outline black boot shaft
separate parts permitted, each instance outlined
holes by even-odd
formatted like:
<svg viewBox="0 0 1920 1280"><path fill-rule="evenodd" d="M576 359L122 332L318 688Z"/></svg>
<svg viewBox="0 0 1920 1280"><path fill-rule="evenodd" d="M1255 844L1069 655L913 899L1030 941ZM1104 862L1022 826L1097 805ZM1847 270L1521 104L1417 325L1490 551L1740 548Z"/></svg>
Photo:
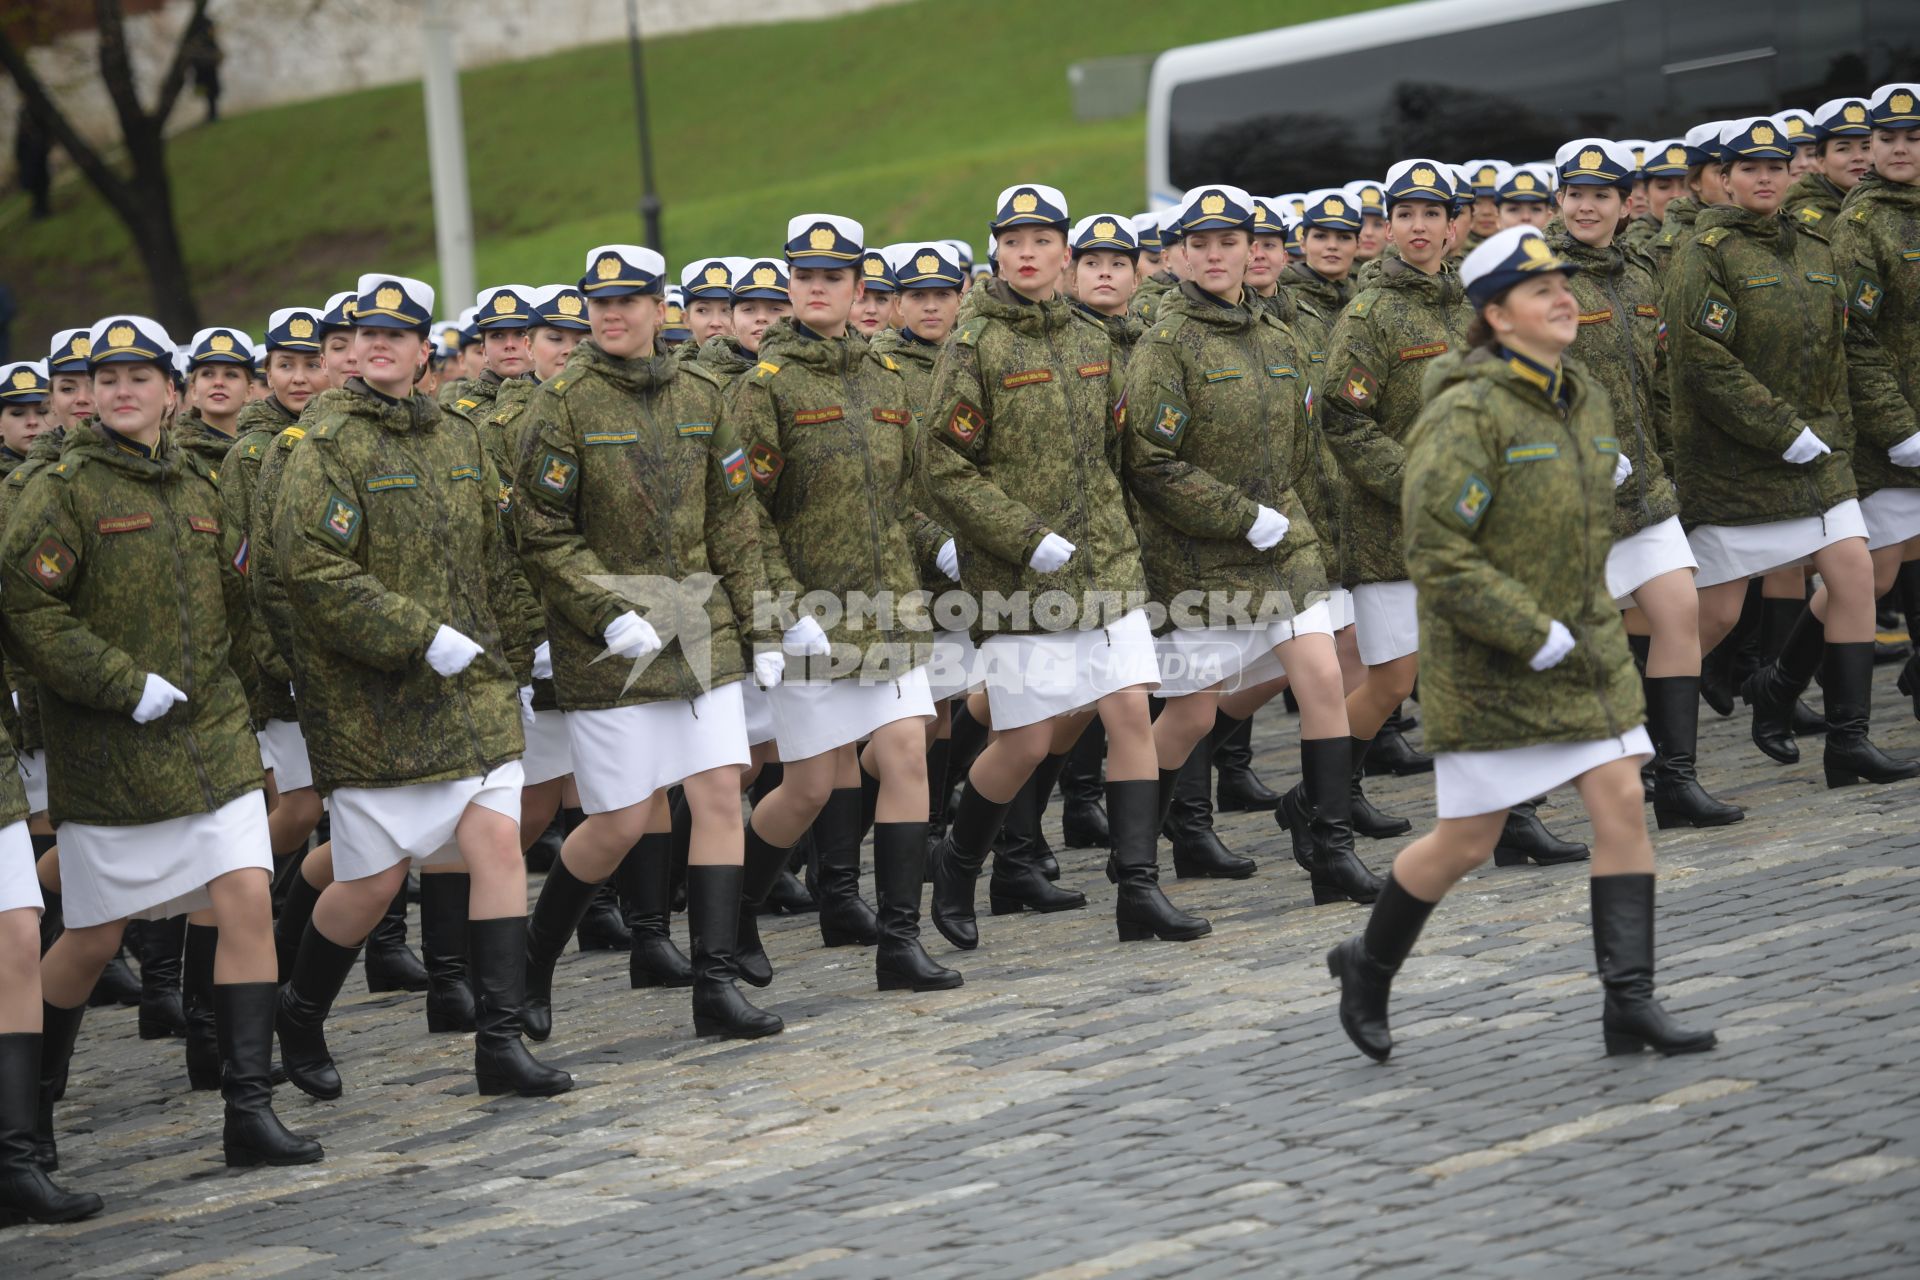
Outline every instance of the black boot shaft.
<svg viewBox="0 0 1920 1280"><path fill-rule="evenodd" d="M291 973L282 987L276 1019L284 1066L290 1082L313 1097L327 1101L340 1096L343 1086L324 1037L324 1022L358 956L359 946L341 946L324 937L309 921L300 943Z"/></svg>
<svg viewBox="0 0 1920 1280"><path fill-rule="evenodd" d="M1693 676L1646 678L1642 681L1647 703L1647 726L1656 751L1652 766L1655 818L1661 830L1683 826L1708 827L1728 825L1742 820L1746 814L1739 807L1716 800L1700 784L1696 771L1700 678Z"/></svg>
<svg viewBox="0 0 1920 1280"><path fill-rule="evenodd" d="M626 906L629 935L629 988L684 987L692 984L691 964L672 942L670 929L672 884L672 836L667 833L643 834L616 872L616 883Z"/></svg>
<svg viewBox="0 0 1920 1280"><path fill-rule="evenodd" d="M963 980L960 974L930 960L921 942L919 920L926 865L926 832L924 823L877 823L873 829L876 897L880 938L876 956L876 975L879 989L941 990L960 986Z"/></svg>
<svg viewBox="0 0 1920 1280"><path fill-rule="evenodd" d="M475 1073L481 1095L512 1093L525 1097L553 1096L573 1088L572 1076L538 1062L522 1042L521 1012L526 1000L527 925L524 916L511 916L467 921L471 965L475 988Z"/></svg>
<svg viewBox="0 0 1920 1280"><path fill-rule="evenodd" d="M127 929L130 944L139 963L142 992L137 1023L139 1037L148 1041L185 1035L181 988L183 952L187 922L185 914L158 920L129 922Z"/></svg>
<svg viewBox="0 0 1920 1280"><path fill-rule="evenodd" d="M1364 794L1362 782L1367 770L1367 763L1373 744L1373 739L1351 738L1350 743L1351 769L1349 792L1349 812L1356 834L1372 839L1394 838L1412 832L1411 820L1385 813L1372 804Z"/></svg>
<svg viewBox="0 0 1920 1280"><path fill-rule="evenodd" d="M37 1033L0 1033L0 1227L21 1220L47 1223L74 1222L99 1213L104 1204L96 1194L67 1192L49 1179L37 1159L36 1116L43 1051L43 1037Z"/></svg>
<svg viewBox="0 0 1920 1280"><path fill-rule="evenodd" d="M1561 839L1548 830L1538 817L1536 802L1528 801L1511 807L1494 852L1495 863L1499 866L1523 865L1530 862L1540 865L1553 865L1587 860L1591 855L1588 846Z"/></svg>
<svg viewBox="0 0 1920 1280"><path fill-rule="evenodd" d="M1065 761L1065 755L1048 755L1024 784L1006 811L989 885L990 907L995 915L1017 914L1025 910L1048 913L1085 907L1084 894L1055 886L1046 873L1052 855L1046 850L1039 823L1042 801Z"/></svg>
<svg viewBox="0 0 1920 1280"><path fill-rule="evenodd" d="M281 996L276 982L216 984L213 996L222 1068L222 1094L226 1105L222 1145L226 1163L233 1167L301 1165L319 1161L324 1154L319 1142L289 1133L272 1109L271 1067L276 1012Z"/></svg>
<svg viewBox="0 0 1920 1280"><path fill-rule="evenodd" d="M216 927L189 924L186 931L183 961L183 1010L186 1026L186 1059L190 1089L197 1091L213 1090L220 1087L221 1069L213 995L213 978L219 931Z"/></svg>
<svg viewBox="0 0 1920 1280"><path fill-rule="evenodd" d="M469 1032L475 1028L475 993L469 977L468 910L471 879L466 874L437 872L420 876L421 952L428 973L427 1018L429 1032Z"/></svg>
<svg viewBox="0 0 1920 1280"><path fill-rule="evenodd" d="M829 947L851 945L870 946L878 942L877 926L872 909L859 893L861 833L864 804L862 788L834 788L812 826L817 855L819 926L824 944Z"/></svg>
<svg viewBox="0 0 1920 1280"><path fill-rule="evenodd" d="M425 967L407 944L407 888L404 879L383 916L370 935L365 946L366 979L370 993L397 991L415 992L427 990L429 982Z"/></svg>
<svg viewBox="0 0 1920 1280"><path fill-rule="evenodd" d="M1606 993L1603 1017L1604 1046L1609 1054L1630 1053L1649 1046L1666 1055L1704 1051L1716 1047L1714 1032L1690 1030L1676 1025L1654 997L1654 922L1655 876L1648 874L1594 876L1590 881L1594 944L1598 971Z"/></svg>
<svg viewBox="0 0 1920 1280"><path fill-rule="evenodd" d="M552 981L558 960L601 885L580 880L572 874L561 857L549 869L532 913L526 920L525 998L521 1006L523 1031L534 1042L544 1042L552 1032Z"/></svg>
<svg viewBox="0 0 1920 1280"><path fill-rule="evenodd" d="M1116 930L1121 941L1138 941L1153 937L1169 941L1191 941L1211 932L1210 922L1177 910L1166 898L1158 885L1157 862L1159 783L1151 780L1131 781L1121 780L1107 783L1107 805L1114 837L1113 862L1119 888L1116 903Z"/></svg>
<svg viewBox="0 0 1920 1280"><path fill-rule="evenodd" d="M1826 645L1823 674L1829 729L1824 746L1824 772L1830 789L1858 782L1888 783L1920 776L1920 762L1888 756L1869 739L1873 664L1873 644L1868 642Z"/></svg>
<svg viewBox="0 0 1920 1280"><path fill-rule="evenodd" d="M1378 898L1383 881L1366 867L1355 851L1352 818L1353 739L1344 737L1300 740L1302 780L1297 799L1284 800L1280 810L1293 831L1296 859L1308 872L1316 905L1347 900L1365 904Z"/></svg>
<svg viewBox="0 0 1920 1280"><path fill-rule="evenodd" d="M780 1032L785 1026L779 1017L751 1006L735 984L735 947L737 943L744 883L744 868L737 866L690 865L688 869L688 912L693 972L692 1005L696 1034L753 1039Z"/></svg>
<svg viewBox="0 0 1920 1280"><path fill-rule="evenodd" d="M1279 801L1279 794L1268 788L1252 770L1252 718L1237 719L1217 709L1214 730L1195 748L1207 751L1216 773L1218 806L1221 812L1270 811Z"/></svg>
<svg viewBox="0 0 1920 1280"><path fill-rule="evenodd" d="M1182 878L1245 879L1256 873L1258 863L1235 854L1222 843L1215 830L1212 785L1212 759L1207 740L1197 743L1174 776L1172 790L1161 829L1169 842L1175 873Z"/></svg>
<svg viewBox="0 0 1920 1280"><path fill-rule="evenodd" d="M1339 1018L1351 1041L1364 1053L1378 1062L1389 1058L1392 1046L1388 1010L1391 983L1414 946L1435 904L1414 897L1389 874L1371 911L1363 933L1347 939L1328 953L1329 973L1342 985Z"/></svg>

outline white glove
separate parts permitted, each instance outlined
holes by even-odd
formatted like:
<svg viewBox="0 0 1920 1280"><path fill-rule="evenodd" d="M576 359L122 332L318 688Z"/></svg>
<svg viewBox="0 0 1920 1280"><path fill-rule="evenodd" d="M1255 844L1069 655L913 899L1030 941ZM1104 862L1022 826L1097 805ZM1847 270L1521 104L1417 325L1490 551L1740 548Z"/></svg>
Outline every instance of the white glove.
<svg viewBox="0 0 1920 1280"><path fill-rule="evenodd" d="M800 656L821 656L831 653L831 644L818 622L811 615L801 617L798 622L783 633L782 645L786 650Z"/></svg>
<svg viewBox="0 0 1920 1280"><path fill-rule="evenodd" d="M187 695L158 674L146 673L143 693L131 715L136 724L146 724L165 716L175 705L187 701Z"/></svg>
<svg viewBox="0 0 1920 1280"><path fill-rule="evenodd" d="M1896 466L1909 467L1920 466L1920 431L1891 447L1888 451L1889 458Z"/></svg>
<svg viewBox="0 0 1920 1280"><path fill-rule="evenodd" d="M482 646L463 634L445 625L440 625L426 651L426 661L442 678L450 678L463 672L485 650Z"/></svg>
<svg viewBox="0 0 1920 1280"><path fill-rule="evenodd" d="M531 675L537 679L552 679L553 671L550 642L542 640L533 651Z"/></svg>
<svg viewBox="0 0 1920 1280"><path fill-rule="evenodd" d="M1290 521L1282 513L1260 504L1254 523L1245 538L1257 550L1264 551L1270 549L1283 540L1290 527Z"/></svg>
<svg viewBox="0 0 1920 1280"><path fill-rule="evenodd" d="M1805 465L1832 451L1810 428L1803 427L1799 434L1782 456L1784 461L1794 465Z"/></svg>
<svg viewBox="0 0 1920 1280"><path fill-rule="evenodd" d="M1030 558L1030 568L1039 573L1048 574L1058 571L1067 564L1077 548L1074 544L1056 534L1047 533Z"/></svg>
<svg viewBox="0 0 1920 1280"><path fill-rule="evenodd" d="M533 695L533 690L531 686L524 686L519 689L519 698L521 710L521 716L524 725L531 726L536 722L536 715L532 705Z"/></svg>
<svg viewBox="0 0 1920 1280"><path fill-rule="evenodd" d="M1575 648L1576 642L1573 636L1561 622L1555 620L1550 623L1548 639L1528 662L1534 672L1543 672L1559 664Z"/></svg>
<svg viewBox="0 0 1920 1280"><path fill-rule="evenodd" d="M753 656L753 666L755 681L764 689L770 689L780 684L784 675L785 659L783 654L774 650L757 651Z"/></svg>
<svg viewBox="0 0 1920 1280"><path fill-rule="evenodd" d="M936 565L940 572L956 583L960 580L960 575L955 541L951 537L945 541L936 554Z"/></svg>
<svg viewBox="0 0 1920 1280"><path fill-rule="evenodd" d="M1633 467L1630 459L1624 452L1616 456L1612 483L1614 488L1618 488L1632 475Z"/></svg>
<svg viewBox="0 0 1920 1280"><path fill-rule="evenodd" d="M651 624L631 610L616 617L605 629L602 639L608 650L616 657L637 658L649 656L659 651L663 645Z"/></svg>

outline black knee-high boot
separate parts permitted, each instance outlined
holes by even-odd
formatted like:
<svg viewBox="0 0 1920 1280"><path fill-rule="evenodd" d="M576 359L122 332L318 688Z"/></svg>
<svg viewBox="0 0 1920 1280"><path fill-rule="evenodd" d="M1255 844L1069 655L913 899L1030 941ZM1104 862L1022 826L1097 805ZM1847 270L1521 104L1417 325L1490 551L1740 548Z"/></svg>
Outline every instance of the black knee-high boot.
<svg viewBox="0 0 1920 1280"><path fill-rule="evenodd" d="M1357 1048L1376 1061L1385 1061L1391 1053L1392 1044L1388 1014L1391 981L1405 961L1436 904L1421 900L1408 893L1389 873L1363 932L1336 945L1327 955L1328 970L1342 988L1339 1010L1341 1025Z"/></svg>
<svg viewBox="0 0 1920 1280"><path fill-rule="evenodd" d="M794 873L796 868L809 869L813 846L810 832L804 834L788 851L787 859L772 876L765 893L755 900L757 914L806 914L818 911L818 903L810 886ZM751 802L756 805L784 779L784 769L779 761L765 762L748 792ZM756 954L761 954L756 927L751 921L741 925L741 943ZM746 881L750 889L757 881L750 864ZM684 877L684 855L679 873ZM813 880L810 868L806 879ZM769 981L772 973L768 970L765 975ZM676 818L676 837L680 829ZM687 819L690 828L690 813Z"/></svg>
<svg viewBox="0 0 1920 1280"><path fill-rule="evenodd" d="M429 1032L467 1032L475 1029L475 994L469 977L468 928L470 877L464 873L435 873L420 875L421 950L430 981L426 1005Z"/></svg>
<svg viewBox="0 0 1920 1280"><path fill-rule="evenodd" d="M1703 656L1701 696L1716 714L1723 717L1730 715L1734 709L1736 693L1750 672L1742 670L1742 655L1759 631L1762 612L1762 584L1758 578L1749 582L1741 613L1733 628L1721 642Z"/></svg>
<svg viewBox="0 0 1920 1280"><path fill-rule="evenodd" d="M1063 799L1061 826L1064 844L1069 849L1109 848L1111 842L1110 827L1104 807L1103 769L1106 750L1106 736L1102 722L1096 717L1089 724L1068 756L1067 763L1060 776L1060 787Z"/></svg>
<svg viewBox="0 0 1920 1280"><path fill-rule="evenodd" d="M1829 727L1824 749L1823 766L1829 788L1860 782L1887 783L1920 776L1920 762L1888 756L1869 740L1873 662L1872 642L1829 644L1825 647L1823 680Z"/></svg>
<svg viewBox="0 0 1920 1280"><path fill-rule="evenodd" d="M1606 994L1603 1016L1603 1038L1608 1055L1633 1053L1650 1046L1665 1055L1699 1052L1717 1047L1714 1032L1685 1029L1674 1023L1654 997L1654 912L1655 878L1651 873L1592 877L1590 884L1594 941L1598 969Z"/></svg>
<svg viewBox="0 0 1920 1280"><path fill-rule="evenodd" d="M1746 813L1737 806L1720 802L1703 789L1695 772L1700 678L1693 676L1643 678L1648 711L1648 726L1656 752L1652 762L1655 818L1659 828L1724 826L1743 820Z"/></svg>
<svg viewBox="0 0 1920 1280"><path fill-rule="evenodd" d="M1251 739L1252 717L1237 719L1218 709L1213 730L1195 749L1209 752L1216 780L1217 806L1220 812L1271 811L1281 798L1253 772Z"/></svg>
<svg viewBox="0 0 1920 1280"><path fill-rule="evenodd" d="M1107 805L1114 841L1112 859L1117 876L1118 890L1115 913L1117 935L1121 941L1140 941L1155 937L1169 941L1191 941L1211 932L1211 924L1204 919L1178 910L1168 901L1158 885L1157 852L1161 814L1160 782L1149 780L1121 780L1107 782Z"/></svg>
<svg viewBox="0 0 1920 1280"><path fill-rule="evenodd" d="M475 995L475 1073L479 1094L490 1096L512 1093L524 1097L554 1096L572 1089L574 1081L568 1072L546 1066L533 1057L522 1039L521 1012L526 1002L527 925L522 916L467 920Z"/></svg>
<svg viewBox="0 0 1920 1280"><path fill-rule="evenodd" d="M819 926L824 946L874 946L878 940L876 915L859 893L862 803L862 788L834 788L812 826L818 869Z"/></svg>
<svg viewBox="0 0 1920 1280"><path fill-rule="evenodd" d="M1801 757L1794 731L1794 708L1817 672L1825 644L1824 627L1809 606L1801 606L1780 650L1772 662L1760 668L1742 686L1742 695L1753 708L1752 740L1763 753L1781 764L1795 764Z"/></svg>
<svg viewBox="0 0 1920 1280"><path fill-rule="evenodd" d="M221 1086L221 1062L213 995L215 958L219 932L218 927L189 924L186 931L183 966L183 1008L186 1027L186 1062L190 1087L194 1091L211 1091Z"/></svg>
<svg viewBox="0 0 1920 1280"><path fill-rule="evenodd" d="M77 1221L98 1214L104 1206L100 1197L90 1193L71 1193L54 1184L36 1161L36 1117L43 1055L43 1036L38 1033L0 1033L0 1228L28 1221L50 1223Z"/></svg>
<svg viewBox="0 0 1920 1280"><path fill-rule="evenodd" d="M1912 700L1913 714L1920 721L1920 560L1908 560L1901 565L1896 581L1895 592L1906 620L1912 650L1897 680L1898 691Z"/></svg>
<svg viewBox="0 0 1920 1280"><path fill-rule="evenodd" d="M428 990L429 982L424 965L407 944L407 889L404 879L387 910L369 936L364 949L365 974L369 992L377 994L395 991L418 992Z"/></svg>
<svg viewBox="0 0 1920 1280"><path fill-rule="evenodd" d="M566 943L601 886L598 882L581 881L566 867L563 854L549 870L532 914L526 921L524 976L525 999L521 1007L521 1028L528 1039L541 1043L549 1037L552 1025L551 992L554 969Z"/></svg>
<svg viewBox="0 0 1920 1280"><path fill-rule="evenodd" d="M878 989L925 991L950 989L962 985L962 975L931 961L920 941L919 918L926 863L926 834L921 823L877 823L874 828L876 893L880 939L875 959Z"/></svg>
<svg viewBox="0 0 1920 1280"><path fill-rule="evenodd" d="M309 883L297 867L290 878L281 910L274 923L274 941L277 959L278 979L283 983L289 980L302 939L322 891Z"/></svg>
<svg viewBox="0 0 1920 1280"><path fill-rule="evenodd" d="M950 794L945 785L945 781L952 741L948 738L935 738L928 747L926 760L929 800L928 842L929 851L945 833L948 821Z"/></svg>
<svg viewBox="0 0 1920 1280"><path fill-rule="evenodd" d="M276 982L217 984L213 990L225 1108L222 1148L226 1165L236 1167L301 1165L319 1161L324 1156L320 1142L288 1132L272 1109L271 1065L279 991Z"/></svg>
<svg viewBox="0 0 1920 1280"><path fill-rule="evenodd" d="M1365 765L1367 776L1410 776L1434 771L1433 757L1412 747L1404 735L1408 725L1400 707L1396 707L1384 722L1372 741Z"/></svg>
<svg viewBox="0 0 1920 1280"><path fill-rule="evenodd" d="M185 1035L184 1016L182 1010L181 977L186 925L185 914L159 920L132 922L128 927L132 947L140 967L142 993L137 1024L139 1038L147 1041Z"/></svg>
<svg viewBox="0 0 1920 1280"><path fill-rule="evenodd" d="M1011 802L993 802L978 794L969 780L963 787L948 835L936 847L931 859L933 886L931 913L937 930L955 947L969 951L979 946L974 892L990 848L1011 807Z"/></svg>
<svg viewBox="0 0 1920 1280"><path fill-rule="evenodd" d="M692 1008L696 1035L751 1039L779 1033L785 1024L777 1015L755 1008L735 986L736 964L734 952L740 920L747 918L739 908L745 894L743 866L690 865L688 871L690 937L693 954Z"/></svg>
<svg viewBox="0 0 1920 1280"><path fill-rule="evenodd" d="M1040 819L1044 796L1049 794L1065 762L1065 755L1048 755L1039 763L1006 813L989 883L990 907L994 915L1016 914L1024 910L1046 913L1083 908L1087 903L1083 893L1058 887L1046 874L1050 863L1056 876L1059 872L1041 832Z"/></svg>
<svg viewBox="0 0 1920 1280"><path fill-rule="evenodd" d="M324 1023L358 955L360 946L341 946L324 937L310 922L304 933L289 975L282 985L280 1002L275 1019L284 1066L290 1083L318 1100L339 1098L344 1088L324 1036Z"/></svg>
<svg viewBox="0 0 1920 1280"><path fill-rule="evenodd" d="M757 928L757 916L760 907L781 876L786 875L793 847L774 846L758 834L749 818L746 824L738 919L731 938L730 957L736 977L757 987L769 986L774 975Z"/></svg>
<svg viewBox="0 0 1920 1280"><path fill-rule="evenodd" d="M629 954L629 988L690 987L693 977L690 963L672 942L670 927L671 917L672 836L667 833L649 833L642 836L616 872L620 893L627 903L631 942Z"/></svg>
<svg viewBox="0 0 1920 1280"><path fill-rule="evenodd" d="M1174 872L1180 878L1248 879L1258 868L1256 861L1233 853L1219 838L1214 828L1212 774L1214 752L1209 738L1201 739L1178 770L1160 770L1161 779L1174 779L1161 831L1169 842ZM1275 807L1246 804L1243 809Z"/></svg>
<svg viewBox="0 0 1920 1280"><path fill-rule="evenodd" d="M1762 597L1760 619L1754 651L1758 659L1756 671L1778 658L1801 613L1805 611L1808 597L1799 599ZM1821 734L1826 733L1827 725L1823 717L1808 705L1802 696L1794 700L1791 711L1791 730L1794 735Z"/></svg>
<svg viewBox="0 0 1920 1280"><path fill-rule="evenodd" d="M1363 793L1362 782L1373 739L1353 738L1351 746L1351 764L1349 807L1350 817L1357 834L1373 839L1392 838L1411 833L1412 821L1380 811Z"/></svg>
<svg viewBox="0 0 1920 1280"><path fill-rule="evenodd" d="M69 1009L43 1003L43 1026L33 1140L33 1162L49 1174L58 1169L59 1159L53 1124L53 1105L65 1095L71 1059L86 1006Z"/></svg>
<svg viewBox="0 0 1920 1280"><path fill-rule="evenodd" d="M1351 818L1351 754L1354 740L1344 735L1325 739L1301 739L1302 782L1283 797L1276 811L1276 820L1290 830L1296 863L1309 872L1315 906L1343 900L1372 903L1382 890L1382 881L1356 856Z"/></svg>

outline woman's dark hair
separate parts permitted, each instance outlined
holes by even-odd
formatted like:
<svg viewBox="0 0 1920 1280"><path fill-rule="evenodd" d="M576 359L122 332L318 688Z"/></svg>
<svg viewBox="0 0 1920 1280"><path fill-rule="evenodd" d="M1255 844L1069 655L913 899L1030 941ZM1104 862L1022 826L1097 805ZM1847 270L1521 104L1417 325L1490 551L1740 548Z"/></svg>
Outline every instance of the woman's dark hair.
<svg viewBox="0 0 1920 1280"><path fill-rule="evenodd" d="M1476 350L1493 347L1496 340L1491 326L1485 317L1485 303L1477 311L1466 332L1466 342L1470 350ZM1504 292L1489 302L1496 302L1505 296Z"/></svg>

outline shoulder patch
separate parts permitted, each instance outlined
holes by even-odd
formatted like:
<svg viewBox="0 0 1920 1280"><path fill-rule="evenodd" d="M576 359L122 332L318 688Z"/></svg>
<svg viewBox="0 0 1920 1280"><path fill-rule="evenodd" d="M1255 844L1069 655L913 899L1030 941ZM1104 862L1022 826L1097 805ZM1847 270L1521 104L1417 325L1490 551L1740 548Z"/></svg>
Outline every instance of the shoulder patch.
<svg viewBox="0 0 1920 1280"><path fill-rule="evenodd" d="M784 455L775 447L764 442L754 443L744 458L744 466L755 483L762 487L769 485L781 474L785 465ZM733 476L729 473L729 488L733 487Z"/></svg>
<svg viewBox="0 0 1920 1280"><path fill-rule="evenodd" d="M780 366L771 362L761 360L755 366L751 377L757 382L763 382L771 378L779 372Z"/></svg>
<svg viewBox="0 0 1920 1280"><path fill-rule="evenodd" d="M981 328L981 322L976 319L969 321L955 333L952 340L957 344L970 347L976 345Z"/></svg>
<svg viewBox="0 0 1920 1280"><path fill-rule="evenodd" d="M738 492L746 486L749 478L749 462L744 452L737 448L731 451L719 460L725 487L730 492Z"/></svg>
<svg viewBox="0 0 1920 1280"><path fill-rule="evenodd" d="M1371 295L1365 295L1355 299L1348 307L1349 314L1359 318L1365 317L1370 309L1373 301Z"/></svg>
<svg viewBox="0 0 1920 1280"><path fill-rule="evenodd" d="M981 409L962 399L956 405L944 427L949 433L963 444L972 444L986 424Z"/></svg>
<svg viewBox="0 0 1920 1280"><path fill-rule="evenodd" d="M470 410L478 406L478 402L469 398L461 398L455 402L453 407L462 410Z"/></svg>
<svg viewBox="0 0 1920 1280"><path fill-rule="evenodd" d="M356 505L337 494L331 494L322 522L322 530L345 546L350 545L361 523L362 513Z"/></svg>
<svg viewBox="0 0 1920 1280"><path fill-rule="evenodd" d="M48 534L36 546L29 556L28 568L31 575L44 586L54 586L77 564L77 557L63 541L53 534Z"/></svg>
<svg viewBox="0 0 1920 1280"><path fill-rule="evenodd" d="M1476 528L1490 503L1492 495L1487 481L1477 474L1470 473L1452 505L1453 514L1469 529Z"/></svg>
<svg viewBox="0 0 1920 1280"><path fill-rule="evenodd" d="M571 492L577 483L578 475L578 463L558 453L548 452L543 455L535 484L556 495L563 496Z"/></svg>
<svg viewBox="0 0 1920 1280"><path fill-rule="evenodd" d="M1378 395L1378 384L1373 374L1357 362L1348 370L1337 395L1353 406L1364 410L1371 407Z"/></svg>
<svg viewBox="0 0 1920 1280"><path fill-rule="evenodd" d="M891 357L885 354L880 354L879 359L883 366L890 371L898 371L899 366Z"/></svg>
<svg viewBox="0 0 1920 1280"><path fill-rule="evenodd" d="M1696 238L1696 243L1709 247L1716 246L1732 234L1732 229L1724 227L1715 227L1699 234Z"/></svg>
<svg viewBox="0 0 1920 1280"><path fill-rule="evenodd" d="M1877 282L1870 278L1863 277L1858 283L1850 301L1852 308L1863 317L1870 318L1876 313L1884 294Z"/></svg>
<svg viewBox="0 0 1920 1280"><path fill-rule="evenodd" d="M1183 434L1190 416L1187 412L1168 402L1161 402L1158 406L1152 428L1152 433L1170 445L1177 443Z"/></svg>
<svg viewBox="0 0 1920 1280"><path fill-rule="evenodd" d="M1812 224L1821 221L1825 216L1823 212L1811 206L1804 206L1798 212L1798 217L1807 224Z"/></svg>
<svg viewBox="0 0 1920 1280"><path fill-rule="evenodd" d="M1704 332L1717 336L1726 336L1730 334L1736 321L1736 310L1729 304L1710 297L1705 299L1697 320L1697 326Z"/></svg>

